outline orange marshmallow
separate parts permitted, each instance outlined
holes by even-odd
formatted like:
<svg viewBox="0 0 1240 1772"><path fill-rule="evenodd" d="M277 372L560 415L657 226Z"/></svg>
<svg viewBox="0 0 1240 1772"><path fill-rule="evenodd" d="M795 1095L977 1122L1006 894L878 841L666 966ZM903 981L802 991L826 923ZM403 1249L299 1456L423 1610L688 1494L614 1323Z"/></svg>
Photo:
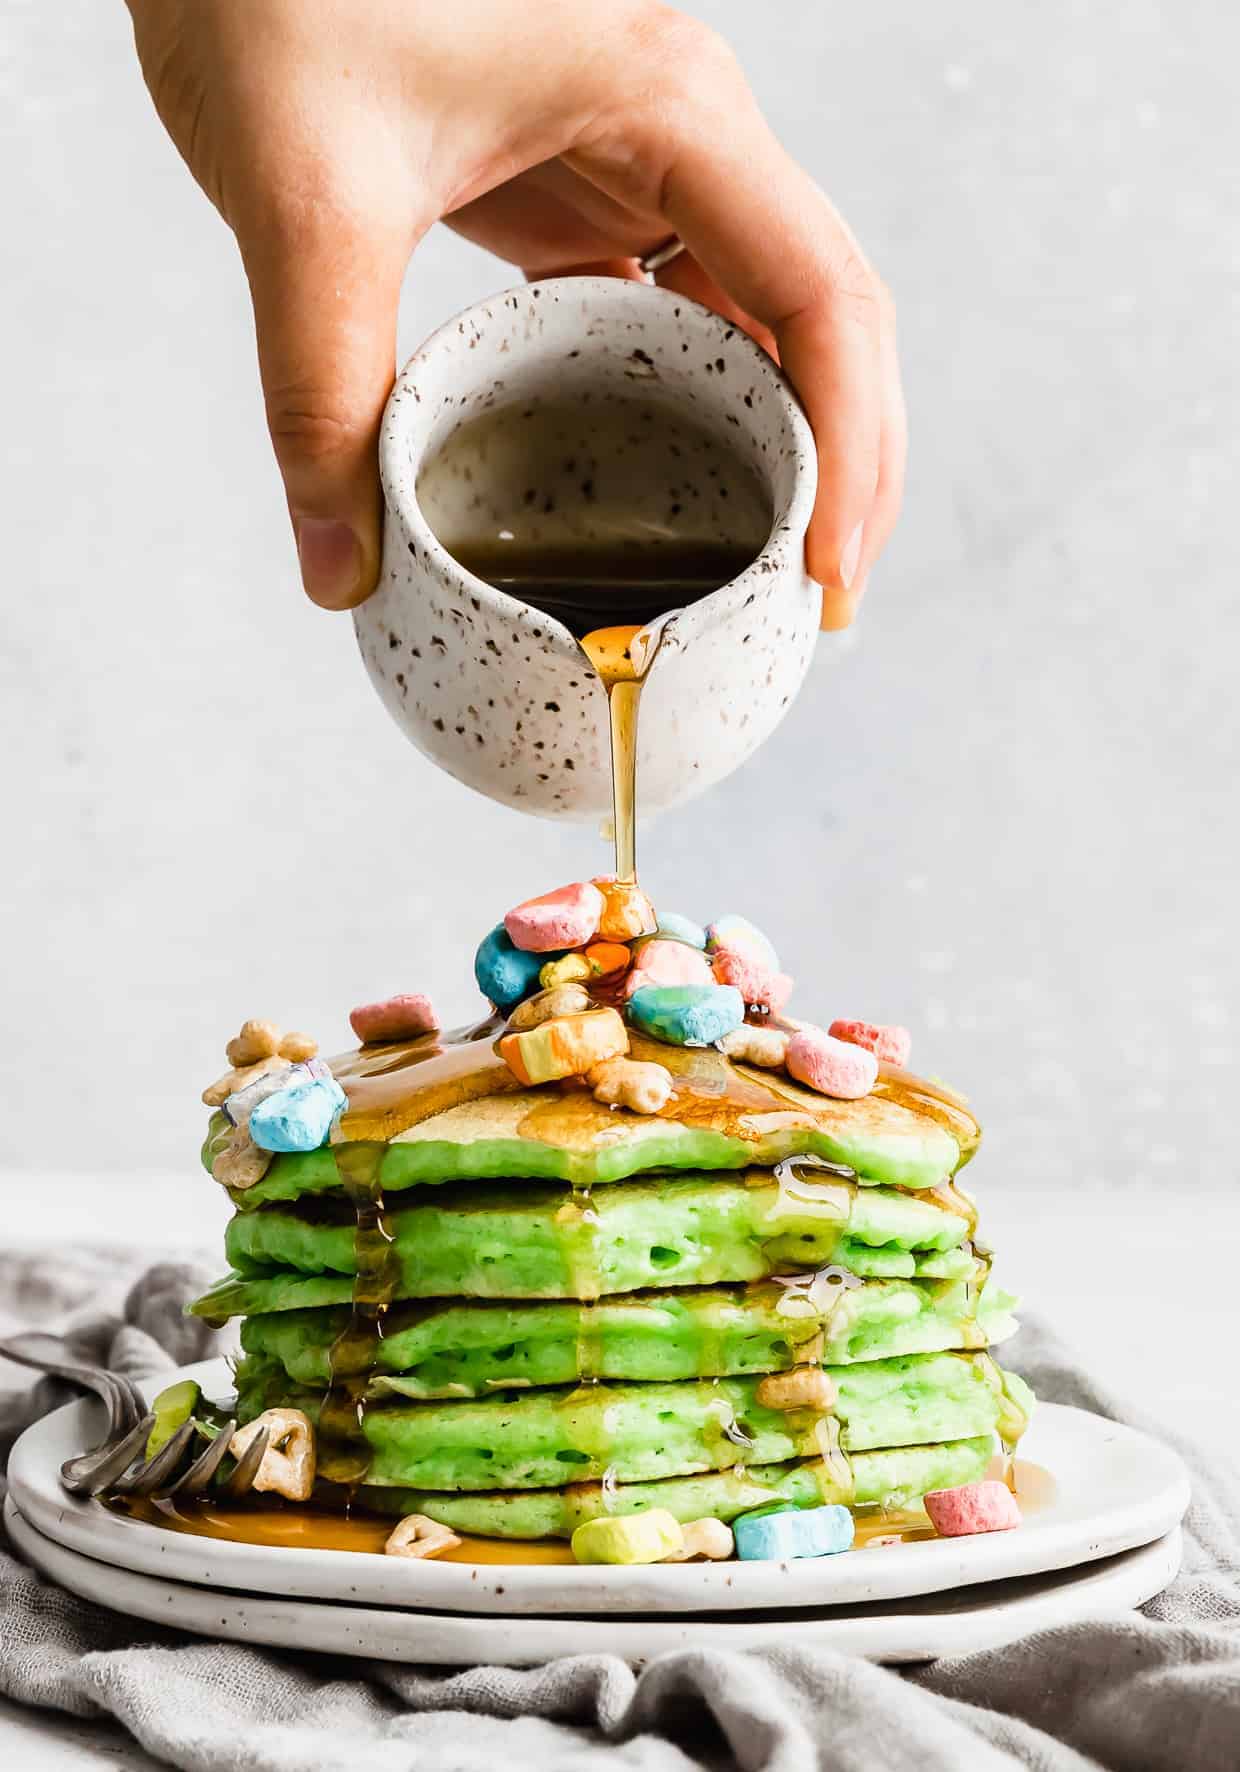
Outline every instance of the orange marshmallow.
<svg viewBox="0 0 1240 1772"><path fill-rule="evenodd" d="M632 956L629 948L621 943L605 941L591 943L584 951L584 957L591 969L592 976L603 977L613 976L628 969Z"/></svg>
<svg viewBox="0 0 1240 1772"><path fill-rule="evenodd" d="M497 1051L520 1082L528 1086L583 1075L601 1061L628 1052L628 1032L620 1015L612 1008L601 1008L551 1019L532 1029L508 1034L499 1039Z"/></svg>

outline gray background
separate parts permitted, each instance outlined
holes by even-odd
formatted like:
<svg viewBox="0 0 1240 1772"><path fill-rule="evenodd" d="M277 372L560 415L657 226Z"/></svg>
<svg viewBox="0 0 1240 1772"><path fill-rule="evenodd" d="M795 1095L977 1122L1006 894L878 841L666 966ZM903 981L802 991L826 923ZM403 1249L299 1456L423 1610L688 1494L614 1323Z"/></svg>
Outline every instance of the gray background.
<svg viewBox="0 0 1240 1772"><path fill-rule="evenodd" d="M1235 1101L1237 319L1240 311L1234 13L1223 4L1079 4L825 7L817 0L749 8L720 2L700 10L733 38L780 133L832 192L896 293L914 440L906 514L853 636L823 641L808 687L780 732L737 777L644 832L644 878L659 902L703 916L740 908L766 925L798 979L800 1011L907 1020L920 1066L961 1082L986 1120L988 1200L1036 1203L1049 1186L1093 1202L1109 1253L1128 1248L1126 1204L1140 1195L1173 1232L1176 1196L1236 1183L1225 1105ZM470 1013L472 946L511 901L604 862L596 833L527 820L470 795L407 748L366 684L348 623L304 603L261 418L246 293L231 241L165 140L142 87L118 2L7 0L0 29L4 515L0 744L5 820L0 1005L0 1162L12 1173L114 1171L175 1228L182 1205L158 1177L193 1173L202 1088L241 1016L261 1012L343 1044L348 1005L397 988L427 989L452 1015ZM513 279L507 270L440 230L417 257L403 306L402 354L447 314ZM1162 1228L1138 1256L1147 1300L1162 1291Z"/></svg>

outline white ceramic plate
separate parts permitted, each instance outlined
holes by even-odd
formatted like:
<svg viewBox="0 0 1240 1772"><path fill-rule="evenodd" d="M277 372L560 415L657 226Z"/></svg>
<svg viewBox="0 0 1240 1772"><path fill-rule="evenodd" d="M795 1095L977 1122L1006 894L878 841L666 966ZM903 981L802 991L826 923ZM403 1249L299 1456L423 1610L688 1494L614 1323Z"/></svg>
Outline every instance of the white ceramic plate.
<svg viewBox="0 0 1240 1772"><path fill-rule="evenodd" d="M1188 1474L1176 1454L1140 1433L1075 1408L1041 1404L1020 1453L1053 1473L1059 1494L1015 1531L907 1544L804 1561L666 1565L641 1568L446 1564L361 1553L258 1546L182 1534L126 1518L64 1492L57 1477L62 1462L97 1441L104 1427L102 1406L90 1400L65 1406L33 1425L18 1439L9 1462L9 1491L27 1522L52 1541L114 1567L207 1587L365 1604L472 1613L568 1615L630 1613L661 1614L870 1604L1069 1568L1150 1543L1178 1525L1189 1500ZM227 1396L231 1379L224 1361L189 1366L176 1376L196 1377L208 1395Z"/></svg>
<svg viewBox="0 0 1240 1772"><path fill-rule="evenodd" d="M537 1665L560 1656L599 1653L617 1654L636 1667L676 1649L751 1649L794 1639L798 1647L827 1648L885 1662L919 1661L994 1648L1039 1629L1135 1607L1168 1585L1180 1566L1181 1545L1178 1527L1152 1544L1075 1569L978 1586L931 1598L862 1607L743 1612L718 1617L598 1618L464 1616L225 1592L141 1575L93 1560L46 1539L21 1516L10 1497L5 1508L5 1522L17 1551L39 1572L82 1597L139 1618L209 1636L252 1644L394 1661L453 1666L483 1663L512 1666Z"/></svg>

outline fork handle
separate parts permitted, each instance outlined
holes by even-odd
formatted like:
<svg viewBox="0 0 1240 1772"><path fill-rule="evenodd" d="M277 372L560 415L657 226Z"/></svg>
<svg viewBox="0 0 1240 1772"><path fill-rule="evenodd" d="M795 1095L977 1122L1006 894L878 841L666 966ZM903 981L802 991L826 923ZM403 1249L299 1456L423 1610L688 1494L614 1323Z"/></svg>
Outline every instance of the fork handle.
<svg viewBox="0 0 1240 1772"><path fill-rule="evenodd" d="M131 1392L121 1379L104 1368L67 1357L69 1351L63 1339L45 1331L29 1331L0 1340L0 1356L28 1368L74 1383L95 1393L103 1401L109 1412L111 1433L128 1431L141 1411L135 1412Z"/></svg>

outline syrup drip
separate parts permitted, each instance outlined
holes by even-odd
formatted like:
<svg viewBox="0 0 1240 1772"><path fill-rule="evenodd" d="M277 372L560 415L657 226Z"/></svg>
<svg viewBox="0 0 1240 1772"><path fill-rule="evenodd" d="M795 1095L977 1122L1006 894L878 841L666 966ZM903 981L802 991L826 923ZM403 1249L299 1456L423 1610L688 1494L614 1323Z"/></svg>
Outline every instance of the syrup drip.
<svg viewBox="0 0 1240 1772"><path fill-rule="evenodd" d="M339 1179L356 1212L355 1252L356 1266L349 1322L329 1350L330 1382L321 1406L318 1433L318 1472L323 1479L353 1489L364 1481L371 1462L364 1431L367 1382L376 1364L376 1350L384 1328L384 1316L393 1299L399 1279L399 1265L378 1176L386 1146L375 1143L338 1145L335 1155Z"/></svg>
<svg viewBox="0 0 1240 1772"><path fill-rule="evenodd" d="M580 645L607 693L609 715L615 857L615 871L619 881L636 882L636 773L639 704L643 685L666 633L665 617L652 627L624 626L596 629L583 636Z"/></svg>
<svg viewBox="0 0 1240 1772"><path fill-rule="evenodd" d="M806 1157L788 1158L776 1165L772 1173L778 1189L777 1199L767 1216L767 1224L776 1225L783 1218L812 1216L840 1222L847 1220L852 1202L847 1184L856 1181L856 1173L851 1169L811 1155ZM834 1177L830 1181L817 1178L827 1175Z"/></svg>
<svg viewBox="0 0 1240 1772"><path fill-rule="evenodd" d="M963 1168L973 1157L981 1141L981 1128L964 1098L942 1083L925 1079L898 1067L880 1062L878 1078L872 1094L880 1098L890 1100L932 1119L951 1134L960 1149L959 1168Z"/></svg>

